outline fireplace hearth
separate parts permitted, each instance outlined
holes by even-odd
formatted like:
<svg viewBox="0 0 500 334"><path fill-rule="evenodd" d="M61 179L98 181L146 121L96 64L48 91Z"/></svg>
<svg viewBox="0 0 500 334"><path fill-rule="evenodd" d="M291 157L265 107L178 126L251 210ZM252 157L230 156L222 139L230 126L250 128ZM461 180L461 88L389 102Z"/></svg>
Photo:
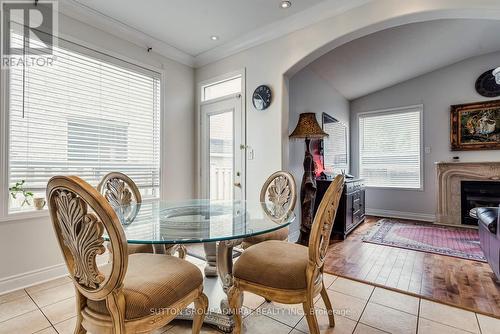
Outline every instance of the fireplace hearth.
<svg viewBox="0 0 500 334"><path fill-rule="evenodd" d="M500 203L500 182L496 181L461 181L461 210L462 224L467 225L478 225L477 220L469 216L469 211L476 207L497 207Z"/></svg>

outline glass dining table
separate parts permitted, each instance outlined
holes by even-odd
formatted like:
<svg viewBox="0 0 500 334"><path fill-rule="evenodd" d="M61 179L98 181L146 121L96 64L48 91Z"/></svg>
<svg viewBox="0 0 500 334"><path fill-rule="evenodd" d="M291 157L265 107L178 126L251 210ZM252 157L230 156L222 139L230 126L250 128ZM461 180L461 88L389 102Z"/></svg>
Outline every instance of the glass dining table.
<svg viewBox="0 0 500 334"><path fill-rule="evenodd" d="M140 203L135 203L125 206L115 206L114 209L124 229L128 244L152 244L155 253L164 253L172 255L173 251L178 245L200 243L204 243L206 265L205 270L205 292L209 298L210 305L209 312L205 318L205 322L216 326L224 332L231 332L233 328L233 318L230 313L227 298L227 293L233 282L232 270L233 264L233 248L241 243L245 238L275 231L289 225L295 218L293 213L277 223L267 216L262 207L267 206L271 213L275 204L244 201L203 200L173 201L153 200ZM187 310L179 317L183 319L190 319L192 312Z"/></svg>

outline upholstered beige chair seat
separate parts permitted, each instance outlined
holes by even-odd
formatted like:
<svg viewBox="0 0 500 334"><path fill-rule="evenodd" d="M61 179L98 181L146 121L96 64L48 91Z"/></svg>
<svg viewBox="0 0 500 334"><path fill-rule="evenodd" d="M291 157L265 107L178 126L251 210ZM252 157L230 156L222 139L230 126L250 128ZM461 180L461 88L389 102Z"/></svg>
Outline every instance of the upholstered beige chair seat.
<svg viewBox="0 0 500 334"><path fill-rule="evenodd" d="M128 198L130 193L119 179L108 186L115 189L117 197L106 192L110 196L108 200L97 190L77 176L54 176L48 181L46 195L53 227L71 279L75 287L75 295L76 313L74 334L92 333L97 334L155 333L174 319L180 312L192 303L194 307L192 333L199 334L208 308L208 298L203 292L203 277L201 271L194 265L185 260L170 256L142 253L129 255L125 234L120 219L110 203L115 203L117 198ZM105 254L104 234L108 237L112 250L109 263L101 268L97 264L97 256Z"/></svg>
<svg viewBox="0 0 500 334"><path fill-rule="evenodd" d="M311 228L311 236L307 247L282 241L274 240L265 241L251 246L244 251L234 265L233 276L233 284L228 293L228 300L235 322L233 334L242 334L242 298L245 291L259 295L269 301L275 301L279 303L292 304L302 303L305 317L311 334L320 334L314 303L316 297L320 295L323 300L328 315L329 327L335 327L333 308L323 281L323 267L336 214L344 185L344 179L343 175L338 175L329 187L320 203ZM279 193L278 188L283 189L277 185L273 193ZM283 178L278 182L283 186Z"/></svg>
<svg viewBox="0 0 500 334"><path fill-rule="evenodd" d="M306 270L308 263L308 248L304 246L287 242L274 240L269 240L257 244L246 249L235 263L233 272L235 277L246 281L274 288L294 290L299 289L306 289L307 285L306 278Z"/></svg>
<svg viewBox="0 0 500 334"><path fill-rule="evenodd" d="M288 239L289 229L290 228L286 227L272 232L259 235L245 238L242 244L242 249L246 249L251 246L265 241L272 240L279 240L283 241Z"/></svg>
<svg viewBox="0 0 500 334"><path fill-rule="evenodd" d="M146 254L131 254L128 259L128 267L126 275L123 282L123 290L126 303L125 318L129 320L151 315L151 309L156 308L160 309L172 305L197 288L203 283L203 277L201 271L193 264L179 258L170 256ZM87 305L89 309L95 312L103 314L108 314L105 300L101 301L97 301L87 300ZM100 269L106 274L111 270L112 265L108 264Z"/></svg>

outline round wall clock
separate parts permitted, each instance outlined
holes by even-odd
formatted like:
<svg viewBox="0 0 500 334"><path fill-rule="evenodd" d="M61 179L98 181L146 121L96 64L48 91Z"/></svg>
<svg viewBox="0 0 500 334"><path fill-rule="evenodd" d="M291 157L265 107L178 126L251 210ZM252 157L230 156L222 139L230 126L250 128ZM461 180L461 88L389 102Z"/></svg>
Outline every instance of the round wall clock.
<svg viewBox="0 0 500 334"><path fill-rule="evenodd" d="M494 77L492 73L493 69L492 69L482 73L477 80L475 86L477 92L481 95L487 97L493 97L500 96L500 85L497 84Z"/></svg>
<svg viewBox="0 0 500 334"><path fill-rule="evenodd" d="M262 85L258 87L257 87L254 92L252 98L254 107L258 110L264 110L268 108L271 103L272 99L272 93L271 89L267 86L266 85Z"/></svg>

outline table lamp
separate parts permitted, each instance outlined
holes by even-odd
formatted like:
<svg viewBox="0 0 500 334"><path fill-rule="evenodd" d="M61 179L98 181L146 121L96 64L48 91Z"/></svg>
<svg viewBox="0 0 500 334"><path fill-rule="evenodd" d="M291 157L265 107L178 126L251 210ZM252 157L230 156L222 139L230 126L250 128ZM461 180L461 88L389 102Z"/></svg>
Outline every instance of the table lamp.
<svg viewBox="0 0 500 334"><path fill-rule="evenodd" d="M310 139L321 139L329 135L323 131L317 121L315 113L301 113L296 127L290 135L289 138L294 139L305 139L306 150L303 164L304 168L304 172L301 185L300 197L301 203L301 221L300 234L298 243L303 245L308 246L310 232L313 221L316 191L317 187L315 177L315 164L310 149Z"/></svg>

